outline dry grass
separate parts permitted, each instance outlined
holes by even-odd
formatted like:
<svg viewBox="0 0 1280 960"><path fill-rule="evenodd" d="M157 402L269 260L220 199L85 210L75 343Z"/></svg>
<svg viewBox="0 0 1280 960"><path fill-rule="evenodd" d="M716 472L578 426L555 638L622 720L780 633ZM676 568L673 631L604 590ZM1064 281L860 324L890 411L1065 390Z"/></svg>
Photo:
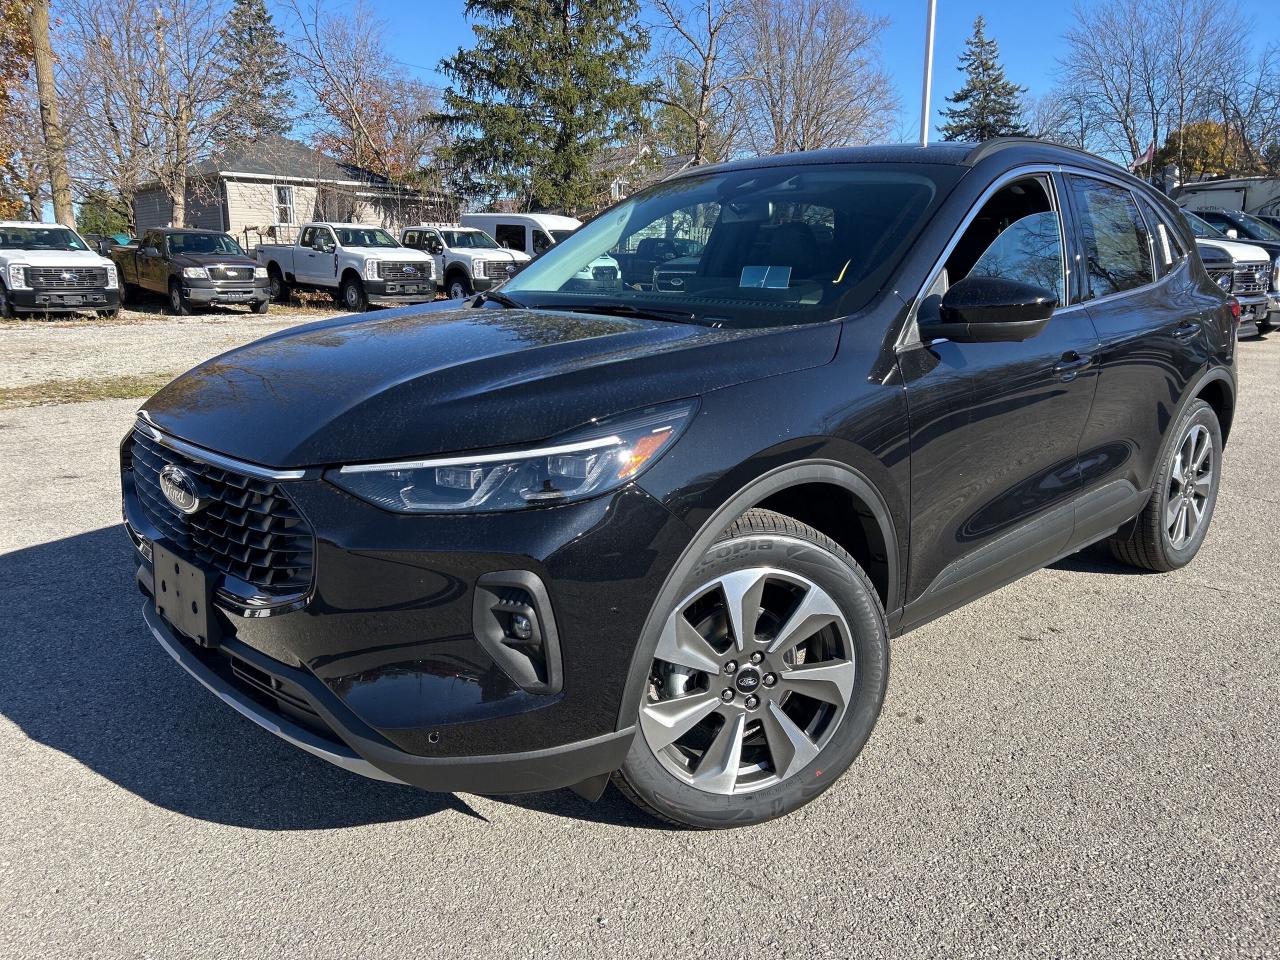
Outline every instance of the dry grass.
<svg viewBox="0 0 1280 960"><path fill-rule="evenodd" d="M127 399L148 397L177 376L174 372L156 372L145 374L121 376L97 379L87 378L52 381L0 389L0 409L71 403L108 399Z"/></svg>

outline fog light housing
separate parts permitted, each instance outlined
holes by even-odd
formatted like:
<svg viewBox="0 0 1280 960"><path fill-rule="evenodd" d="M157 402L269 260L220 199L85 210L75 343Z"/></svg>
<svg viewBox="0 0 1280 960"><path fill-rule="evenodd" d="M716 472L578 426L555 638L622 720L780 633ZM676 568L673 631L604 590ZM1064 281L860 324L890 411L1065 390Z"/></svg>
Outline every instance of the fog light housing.
<svg viewBox="0 0 1280 960"><path fill-rule="evenodd" d="M548 595L542 581L531 571L503 571L481 575L475 587L473 603L473 628L476 639L501 670L521 689L535 694L555 694L562 688L562 665L557 630Z"/></svg>

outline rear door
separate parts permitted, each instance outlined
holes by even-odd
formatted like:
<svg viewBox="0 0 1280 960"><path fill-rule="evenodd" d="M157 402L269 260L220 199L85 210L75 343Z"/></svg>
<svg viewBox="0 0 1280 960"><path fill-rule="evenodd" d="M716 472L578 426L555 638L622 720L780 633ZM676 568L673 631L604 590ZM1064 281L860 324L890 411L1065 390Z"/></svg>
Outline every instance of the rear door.
<svg viewBox="0 0 1280 960"><path fill-rule="evenodd" d="M1204 323L1212 322L1196 289L1188 253L1151 203L1120 181L1082 173L1068 173L1065 180L1076 223L1082 299L1100 339L1098 393L1080 445L1082 490L1073 545L1082 545L1107 534L1141 510L1150 489L1164 437L1189 386L1208 365L1209 349Z"/></svg>
<svg viewBox="0 0 1280 960"><path fill-rule="evenodd" d="M959 343L943 340L903 345L898 352L910 417L911 473L911 538L905 627L933 618L1049 562L1063 553L1072 534L1078 482L1078 446L1091 409L1097 378L1094 363L1098 342L1086 309L1072 301L1067 284L1064 220L1054 181L1047 172L1013 173L995 184L955 238L920 304L919 318L935 313L947 287L969 275L995 275L1028 282L1056 292L1060 305L1041 333L1023 342Z"/></svg>

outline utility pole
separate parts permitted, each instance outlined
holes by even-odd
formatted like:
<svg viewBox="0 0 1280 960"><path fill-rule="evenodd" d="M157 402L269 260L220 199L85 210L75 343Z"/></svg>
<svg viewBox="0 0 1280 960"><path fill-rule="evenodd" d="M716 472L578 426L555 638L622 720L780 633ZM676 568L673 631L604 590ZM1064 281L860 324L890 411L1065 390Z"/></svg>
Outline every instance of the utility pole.
<svg viewBox="0 0 1280 960"><path fill-rule="evenodd" d="M928 146L928 133L930 125L930 100L932 77L932 68L936 12L936 0L927 0L927 17L925 47L922 102L920 128L920 146Z"/></svg>
<svg viewBox="0 0 1280 960"><path fill-rule="evenodd" d="M55 219L62 224L74 227L74 215L64 133L59 116L57 96L53 73L53 55L50 37L50 0L31 0L31 13L30 26L33 44L39 106L50 179Z"/></svg>

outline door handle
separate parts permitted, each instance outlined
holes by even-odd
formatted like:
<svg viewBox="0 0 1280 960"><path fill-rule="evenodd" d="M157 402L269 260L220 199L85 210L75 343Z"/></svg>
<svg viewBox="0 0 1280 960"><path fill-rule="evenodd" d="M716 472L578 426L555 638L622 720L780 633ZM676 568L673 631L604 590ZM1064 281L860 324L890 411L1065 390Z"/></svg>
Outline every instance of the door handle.
<svg viewBox="0 0 1280 960"><path fill-rule="evenodd" d="M1054 371L1060 380L1067 381L1073 380L1081 371L1093 363L1093 358L1089 355L1081 355L1074 351L1070 351L1062 355L1061 359L1054 367Z"/></svg>
<svg viewBox="0 0 1280 960"><path fill-rule="evenodd" d="M1197 323L1190 321L1185 321L1176 327L1172 332L1174 339L1181 341L1189 339L1195 336L1199 333L1201 328Z"/></svg>

